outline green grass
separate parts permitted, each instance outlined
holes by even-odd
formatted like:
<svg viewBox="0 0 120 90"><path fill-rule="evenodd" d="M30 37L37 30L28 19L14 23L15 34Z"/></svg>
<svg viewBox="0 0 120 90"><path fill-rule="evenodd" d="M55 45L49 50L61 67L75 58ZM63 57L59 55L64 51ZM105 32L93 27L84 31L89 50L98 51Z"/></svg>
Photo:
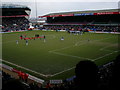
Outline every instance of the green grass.
<svg viewBox="0 0 120 90"><path fill-rule="evenodd" d="M102 65L115 59L116 56L120 53L118 50L118 36L120 35L110 34L100 34L90 33L86 33L83 35L71 35L66 32L61 32L47 31L49 32L43 31L26 31L28 32L12 33L7 33L2 35L2 59L13 63L27 68L35 71L39 73L41 73L45 75L53 75L60 72L65 71L65 72L59 74L51 77L46 78L34 73L35 76L41 77L45 79L63 79L68 78L74 75L74 68L77 63L82 60L90 60L94 61L97 65ZM35 34L44 35L46 36L46 42L43 41L43 39L29 40L29 44L27 47L25 44L25 40L20 40L19 37L22 34L26 34L28 38L29 37L33 37ZM62 41L59 39L63 36L65 40L63 41ZM17 39L19 42L19 44L17 46L16 41ZM32 73L28 71L24 71L27 72ZM89 39L90 41L87 40ZM116 51L118 52L113 52Z"/></svg>

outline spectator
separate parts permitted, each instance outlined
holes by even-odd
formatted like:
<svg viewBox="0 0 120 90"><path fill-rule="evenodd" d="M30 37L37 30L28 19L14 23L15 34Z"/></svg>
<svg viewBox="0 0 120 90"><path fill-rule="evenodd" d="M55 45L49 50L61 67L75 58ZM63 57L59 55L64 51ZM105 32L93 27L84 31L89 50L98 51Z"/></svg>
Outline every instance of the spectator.
<svg viewBox="0 0 120 90"><path fill-rule="evenodd" d="M112 76L109 87L109 90L120 90L120 56L119 54L116 58L116 60L114 60L114 64L112 72Z"/></svg>
<svg viewBox="0 0 120 90"><path fill-rule="evenodd" d="M95 63L91 61L80 61L76 66L75 70L76 78L75 77L76 90L89 90L87 89L92 90L97 90L98 76L98 69Z"/></svg>
<svg viewBox="0 0 120 90"><path fill-rule="evenodd" d="M2 90L26 90L24 84L23 84L18 80L12 79L3 84L3 86Z"/></svg>

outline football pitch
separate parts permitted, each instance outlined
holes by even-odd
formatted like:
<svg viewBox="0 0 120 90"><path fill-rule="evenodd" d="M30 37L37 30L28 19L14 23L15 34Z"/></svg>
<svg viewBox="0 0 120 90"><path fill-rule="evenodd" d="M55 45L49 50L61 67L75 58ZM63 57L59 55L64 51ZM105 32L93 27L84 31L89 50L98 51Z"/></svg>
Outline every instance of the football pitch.
<svg viewBox="0 0 120 90"><path fill-rule="evenodd" d="M58 79L63 79L68 78L74 75L75 74L74 72L75 66L79 61L84 60L89 60L93 61L99 66L109 62L115 59L118 54L120 54L118 47L119 42L118 41L118 34L112 34L108 33L104 34L90 33L86 32L86 33L82 35L78 35L70 34L66 32L45 31L44 31L27 31L23 32L19 32L7 33L2 34L2 55L3 63L10 64L14 66L19 69L31 74L41 77L45 79L47 78ZM28 40L28 45L26 45L26 40L23 40L19 39L20 35L26 35L26 37L34 37L36 33L37 34L41 35L40 36L44 35L47 37L46 38L45 42L43 38ZM64 40L61 40L61 37L64 37ZM18 44L17 45L16 40L18 40Z"/></svg>

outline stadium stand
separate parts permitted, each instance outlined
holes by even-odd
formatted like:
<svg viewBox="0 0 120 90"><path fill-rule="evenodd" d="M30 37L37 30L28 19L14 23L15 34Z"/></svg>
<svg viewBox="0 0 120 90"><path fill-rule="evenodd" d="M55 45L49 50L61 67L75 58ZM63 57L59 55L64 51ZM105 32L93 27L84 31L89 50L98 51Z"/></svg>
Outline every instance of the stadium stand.
<svg viewBox="0 0 120 90"><path fill-rule="evenodd" d="M38 29L55 30L68 30L66 31L72 30L76 30L74 31L80 30L91 31L95 31L112 32L119 32L120 22L119 18L120 14L119 9L110 9L108 10L100 10L86 11L72 12L56 13L51 13L43 16L39 16L40 18L42 17L47 18L46 22L43 27L42 29L41 27Z"/></svg>
<svg viewBox="0 0 120 90"><path fill-rule="evenodd" d="M29 27L29 20L28 20L31 9L26 6L19 5L9 4L2 4L2 6L0 8L2 8L2 16L0 16L1 19L2 17L2 27L1 27L3 32L17 31L22 30L27 30Z"/></svg>
<svg viewBox="0 0 120 90"><path fill-rule="evenodd" d="M53 13L42 16L38 16L41 17L46 17L47 19L47 23L50 24L61 24L63 23L67 25L68 24L78 24L76 23L81 24L120 24L119 20L118 16L119 18L119 9L108 9L110 10L106 9L108 10L99 10L87 11L71 12L57 13Z"/></svg>

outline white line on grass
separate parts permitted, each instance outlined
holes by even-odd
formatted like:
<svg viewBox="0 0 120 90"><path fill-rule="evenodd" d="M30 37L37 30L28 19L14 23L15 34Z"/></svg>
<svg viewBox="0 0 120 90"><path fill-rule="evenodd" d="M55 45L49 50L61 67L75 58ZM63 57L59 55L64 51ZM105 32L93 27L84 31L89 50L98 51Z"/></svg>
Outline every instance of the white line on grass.
<svg viewBox="0 0 120 90"><path fill-rule="evenodd" d="M106 46L102 48L100 48L100 50L104 50L109 47L111 46Z"/></svg>
<svg viewBox="0 0 120 90"><path fill-rule="evenodd" d="M63 50L68 48L73 47L73 44L72 46L66 47L59 49L57 49L49 51L51 53L52 53L60 55L72 57L82 59L93 60L93 59L81 57L72 55L65 54L57 52L54 51L58 51ZM95 41L99 41L112 38L113 37L108 37L110 38L106 38L98 40L94 40L93 43ZM78 46L83 45L87 43L89 42L85 42L80 44L78 44L80 45ZM75 47L75 45L79 43L80 42L78 42L74 45ZM79 41L82 42L84 41ZM108 51L109 51L109 50L108 49Z"/></svg>
<svg viewBox="0 0 120 90"><path fill-rule="evenodd" d="M95 61L104 57L111 55L111 54L119 52L120 50L116 51L114 51L110 53L106 54L102 56L92 60L93 61Z"/></svg>
<svg viewBox="0 0 120 90"><path fill-rule="evenodd" d="M93 61L95 61L104 57L111 55L111 54L119 52L120 50L119 51L115 51L113 52L100 57L92 60ZM50 76L55 76L62 73L66 72L75 68L76 67L71 67L73 68L70 68L66 70L62 71L52 75Z"/></svg>
<svg viewBox="0 0 120 90"><path fill-rule="evenodd" d="M20 66L16 64L9 62L5 60L0 59L0 61L3 61L11 65L13 65L23 69L37 74L45 77L52 77L65 72L71 70L75 68L75 67L70 68L62 71L54 74L52 75L47 74L47 75L40 73L37 72L29 69L22 66Z"/></svg>
<svg viewBox="0 0 120 90"><path fill-rule="evenodd" d="M60 74L66 72L75 68L75 66L73 67L60 72L56 73L50 76L52 76L52 77ZM120 51L119 49L119 51L115 51L113 52L100 57L92 60L93 61L95 61L104 57L108 56L112 54Z"/></svg>
<svg viewBox="0 0 120 90"><path fill-rule="evenodd" d="M83 44L87 43L85 41L87 40L83 40L83 41L76 42L74 45L74 46L78 46L82 44L78 44L81 42L85 42Z"/></svg>
<svg viewBox="0 0 120 90"><path fill-rule="evenodd" d="M113 45L115 44L111 44L109 45L108 45L102 48L99 49L102 50L103 50L107 48L112 46Z"/></svg>
<svg viewBox="0 0 120 90"><path fill-rule="evenodd" d="M47 52L52 52L59 51L70 48L76 46L78 46L86 44L88 42L81 41L79 42L78 42L71 46L64 47L62 48L49 51ZM85 42L83 43L82 43L78 45L78 43L80 43L81 42ZM85 39L85 41L86 41L86 40Z"/></svg>
<svg viewBox="0 0 120 90"><path fill-rule="evenodd" d="M69 56L70 57L82 59L93 60L93 59L86 58L77 56L65 54L56 52L50 52L52 53L65 56Z"/></svg>
<svg viewBox="0 0 120 90"><path fill-rule="evenodd" d="M16 66L20 68L22 68L26 70L37 74L45 77L52 76L50 77L55 76L68 71L74 69L75 67L70 68L62 71L54 74L52 75L47 75L40 73L37 72L24 67L20 66L16 64L14 64L10 62L0 59L0 60L10 64ZM105 55L95 59L92 59L81 57L70 55L59 53L53 51L57 51L65 49L72 47L74 46L68 46L70 47L65 47L63 48L50 51L48 52L50 52L61 55L68 56L72 57L85 59L95 61L102 58L110 55L116 52L117 52L119 51L115 51L111 53ZM98 40L93 40L95 41L99 41L112 38L111 36L110 38L106 38ZM80 44L78 45L82 45L84 44ZM13 42L13 41L12 40L12 42ZM77 42L77 44L78 44L78 43Z"/></svg>
<svg viewBox="0 0 120 90"><path fill-rule="evenodd" d="M70 57L75 57L75 58L82 58L82 59L87 59L87 60L95 61L102 58L111 55L112 54L120 51L105 50L105 51L110 51L111 53L108 53L109 54L104 55L95 59L89 59L90 58L78 57L79 56L67 55L68 54L58 53L58 52L53 52L60 49L57 49L52 51L48 51L55 54L58 54L58 55L70 56ZM75 67L73 67L69 69L57 73L50 76L55 76L59 74L69 71L70 70L74 69ZM110 39L111 37L110 38L101 39L101 40ZM66 47L61 49L65 49L70 47ZM94 41L100 41L100 40L94 40ZM82 44L79 44L79 45L82 45ZM83 43L84 44L84 43ZM103 49L102 49L103 50Z"/></svg>
<svg viewBox="0 0 120 90"><path fill-rule="evenodd" d="M74 46L70 46L62 48L49 51L47 52L51 52L63 50Z"/></svg>
<svg viewBox="0 0 120 90"><path fill-rule="evenodd" d="M59 49L52 50L47 52L54 52L54 51L60 51L65 49L71 48L71 47L74 47L74 46L80 46L80 45L83 45L89 42L84 42L84 41L86 41L85 39L84 41L80 41L80 42L84 42L84 43L78 44L79 42L77 42L73 45L72 46L64 47ZM104 39L94 40L92 42L94 42L94 41L101 41L101 40L106 40L106 39L109 39L113 37L105 38ZM91 41L90 41L91 42Z"/></svg>
<svg viewBox="0 0 120 90"><path fill-rule="evenodd" d="M18 67L22 68L28 71L30 71L34 73L38 74L45 77L50 77L48 76L52 77L60 74L66 72L75 68L75 66L71 68L64 70L60 72L56 73L52 75L47 75L40 73L37 72L24 67L17 65L7 61L0 59L0 60L8 63L12 65L14 65ZM119 51L115 51L113 52L100 57L92 60L93 61L95 61L104 57L111 55L111 54L119 52L120 50Z"/></svg>
<svg viewBox="0 0 120 90"><path fill-rule="evenodd" d="M22 66L20 66L16 64L9 62L5 60L0 59L0 61L3 61L7 63L18 67L23 69L37 74L42 76L47 77L47 75L40 73L37 72L30 69L26 68Z"/></svg>
<svg viewBox="0 0 120 90"><path fill-rule="evenodd" d="M80 43L78 42L74 44L75 45L64 47L62 48L49 51L50 52L60 51L66 49L76 46L78 46L78 43ZM85 43L80 44L79 45L87 44L86 43L87 42L81 41L80 42L84 42Z"/></svg>
<svg viewBox="0 0 120 90"><path fill-rule="evenodd" d="M52 76L52 77L60 74L71 70L75 68L75 65L74 67L64 70L60 72L56 73L50 76Z"/></svg>

